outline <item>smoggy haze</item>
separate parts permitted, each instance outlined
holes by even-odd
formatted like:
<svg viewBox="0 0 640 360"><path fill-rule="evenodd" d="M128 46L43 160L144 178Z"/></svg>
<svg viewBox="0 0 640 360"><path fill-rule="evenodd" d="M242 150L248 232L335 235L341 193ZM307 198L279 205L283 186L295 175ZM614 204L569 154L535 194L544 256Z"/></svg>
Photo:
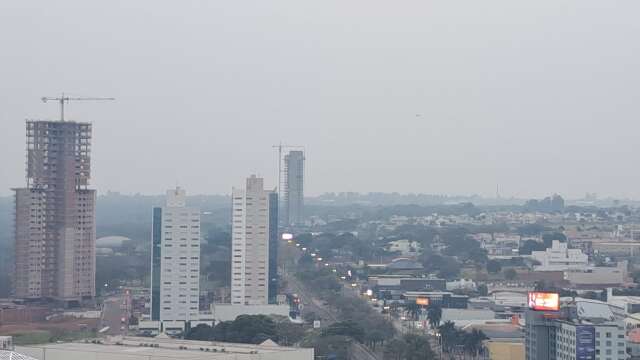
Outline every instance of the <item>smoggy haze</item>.
<svg viewBox="0 0 640 360"><path fill-rule="evenodd" d="M24 118L58 118L58 106L40 102L40 96L57 96L62 90L78 96L114 96L115 102L71 103L67 114L70 119L94 122L93 186L100 191L159 193L178 183L192 193L228 193L252 172L264 175L268 186L275 186L276 158L272 145L280 142L307 146L307 194L329 191L385 191L493 195L498 183L504 196L540 196L555 192L578 198L588 191L606 195L640 198L639 134L640 34L640 1L571 0L505 1L312 1L82 1L5 1L0 4L0 165L0 195L10 194L9 188L24 185L25 139Z"/></svg>

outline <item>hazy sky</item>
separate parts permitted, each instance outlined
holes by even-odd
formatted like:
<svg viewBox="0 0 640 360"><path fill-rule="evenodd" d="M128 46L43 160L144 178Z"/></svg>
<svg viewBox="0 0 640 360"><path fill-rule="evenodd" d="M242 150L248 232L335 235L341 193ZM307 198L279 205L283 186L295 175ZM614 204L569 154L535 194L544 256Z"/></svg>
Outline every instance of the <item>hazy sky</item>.
<svg viewBox="0 0 640 360"><path fill-rule="evenodd" d="M498 183L504 196L541 196L555 192L578 198L588 191L608 195L640 198L640 20L639 0L433 1L322 0L198 1L173 0L45 1L0 1L0 194L10 194L9 188L24 185L25 140L24 118L57 118L57 104L44 104L38 99L65 91L77 96L114 96L115 102L71 103L68 118L94 122L93 184L100 192L159 193L179 182L190 193L227 193L251 173L262 174L270 186L275 185L276 154L271 146L279 142L307 146L307 193L316 194L328 191L385 191L493 195Z"/></svg>

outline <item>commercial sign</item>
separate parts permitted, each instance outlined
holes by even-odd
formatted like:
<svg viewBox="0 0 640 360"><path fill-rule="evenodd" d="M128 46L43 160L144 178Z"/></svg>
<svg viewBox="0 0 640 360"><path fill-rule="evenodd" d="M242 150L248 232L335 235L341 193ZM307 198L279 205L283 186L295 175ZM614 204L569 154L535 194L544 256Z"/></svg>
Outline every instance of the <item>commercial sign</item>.
<svg viewBox="0 0 640 360"><path fill-rule="evenodd" d="M416 298L416 303L417 305L428 306L429 304L429 299L427 298Z"/></svg>
<svg viewBox="0 0 640 360"><path fill-rule="evenodd" d="M534 310L541 311L559 311L559 293L543 292L528 292L528 304L529 308Z"/></svg>
<svg viewBox="0 0 640 360"><path fill-rule="evenodd" d="M576 360L595 360L595 330L594 326L588 325L577 325L576 328Z"/></svg>

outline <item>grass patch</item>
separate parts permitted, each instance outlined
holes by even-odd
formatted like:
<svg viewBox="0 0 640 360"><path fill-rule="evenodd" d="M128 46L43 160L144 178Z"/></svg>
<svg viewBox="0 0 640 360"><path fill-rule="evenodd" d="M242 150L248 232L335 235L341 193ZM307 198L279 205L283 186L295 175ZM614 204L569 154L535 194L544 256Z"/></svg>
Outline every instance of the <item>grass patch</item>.
<svg viewBox="0 0 640 360"><path fill-rule="evenodd" d="M9 335L13 337L13 341L15 345L29 345L46 343L50 342L51 334L49 331L43 330L33 330L35 331L17 333Z"/></svg>

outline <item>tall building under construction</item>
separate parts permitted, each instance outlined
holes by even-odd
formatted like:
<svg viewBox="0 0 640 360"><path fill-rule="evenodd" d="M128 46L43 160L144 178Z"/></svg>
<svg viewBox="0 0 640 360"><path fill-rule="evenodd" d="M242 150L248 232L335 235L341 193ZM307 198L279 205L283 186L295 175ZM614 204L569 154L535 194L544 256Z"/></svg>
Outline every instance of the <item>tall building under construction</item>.
<svg viewBox="0 0 640 360"><path fill-rule="evenodd" d="M284 158L284 162L285 166L284 171L285 182L284 195L283 218L287 225L300 225L303 221L304 193L304 151L290 151Z"/></svg>
<svg viewBox="0 0 640 360"><path fill-rule="evenodd" d="M26 125L27 144L26 187L15 189L15 261L14 296L22 298L48 298L68 302L90 299L95 296L95 240L96 236L95 215L96 191L88 188L90 176L91 124L68 121L35 121L27 120Z"/></svg>

